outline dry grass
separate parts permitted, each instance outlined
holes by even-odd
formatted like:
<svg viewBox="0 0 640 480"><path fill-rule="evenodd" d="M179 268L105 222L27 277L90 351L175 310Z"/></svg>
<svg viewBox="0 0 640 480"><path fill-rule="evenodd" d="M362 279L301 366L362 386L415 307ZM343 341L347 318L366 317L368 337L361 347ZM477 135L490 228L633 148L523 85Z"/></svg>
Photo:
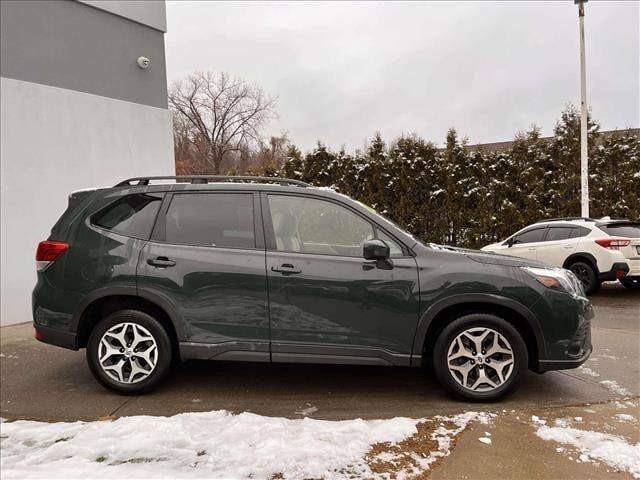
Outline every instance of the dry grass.
<svg viewBox="0 0 640 480"><path fill-rule="evenodd" d="M386 474L392 479L397 479L401 473L403 478L414 480L422 480L428 478L430 470L440 462L444 455L434 456L434 453L440 453L439 446L434 434L435 430L442 427L452 430L457 429L454 424L448 422L442 425L431 422L422 422L416 425L417 432L413 435L398 443L385 442L373 444L365 457L365 461L374 474ZM455 437L451 437L451 447L454 447Z"/></svg>

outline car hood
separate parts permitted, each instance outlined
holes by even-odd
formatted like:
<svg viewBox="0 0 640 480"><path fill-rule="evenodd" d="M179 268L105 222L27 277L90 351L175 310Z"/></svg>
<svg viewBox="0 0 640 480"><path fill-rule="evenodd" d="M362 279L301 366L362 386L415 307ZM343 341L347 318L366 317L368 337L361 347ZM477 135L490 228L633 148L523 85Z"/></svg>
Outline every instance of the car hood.
<svg viewBox="0 0 640 480"><path fill-rule="evenodd" d="M535 267L549 267L545 263L534 260L516 257L485 251L447 246L445 245L429 244L431 248L463 254L469 259L479 263L505 266L516 267L522 267L526 266Z"/></svg>

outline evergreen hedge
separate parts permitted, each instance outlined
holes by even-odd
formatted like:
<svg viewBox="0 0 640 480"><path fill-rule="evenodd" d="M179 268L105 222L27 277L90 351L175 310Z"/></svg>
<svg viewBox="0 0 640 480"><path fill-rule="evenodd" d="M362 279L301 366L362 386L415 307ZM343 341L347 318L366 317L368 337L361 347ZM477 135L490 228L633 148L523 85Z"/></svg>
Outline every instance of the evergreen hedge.
<svg viewBox="0 0 640 480"><path fill-rule="evenodd" d="M378 133L364 152L347 153L344 149L332 151L320 142L313 151L303 155L295 146L290 146L286 160L281 167L269 166L250 173L299 179L315 185L331 187L374 208L424 241L476 248L505 238L517 230L538 220L555 217L580 216L580 114L574 107L568 106L562 113L551 139L542 139L536 126L517 135L510 150L503 152L470 151L453 128L448 132L445 147L441 149L415 135L402 137L387 145ZM591 217L598 218L603 216L622 217L636 220L640 219L640 138L623 133L604 138L598 137L599 125L589 120L590 203Z"/></svg>

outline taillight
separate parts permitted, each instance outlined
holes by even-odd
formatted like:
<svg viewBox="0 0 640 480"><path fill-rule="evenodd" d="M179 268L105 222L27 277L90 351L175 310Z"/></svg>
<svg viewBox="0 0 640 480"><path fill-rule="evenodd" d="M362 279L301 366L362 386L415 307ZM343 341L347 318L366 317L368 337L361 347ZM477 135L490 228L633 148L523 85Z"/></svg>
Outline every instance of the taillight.
<svg viewBox="0 0 640 480"><path fill-rule="evenodd" d="M628 246L630 244L630 240L626 239L614 238L610 238L606 239L598 239L594 242L607 249L614 250L618 250L622 247Z"/></svg>
<svg viewBox="0 0 640 480"><path fill-rule="evenodd" d="M52 263L64 252L70 247L66 242L52 241L43 241L39 243L36 254L36 263L37 271L42 271L48 267Z"/></svg>

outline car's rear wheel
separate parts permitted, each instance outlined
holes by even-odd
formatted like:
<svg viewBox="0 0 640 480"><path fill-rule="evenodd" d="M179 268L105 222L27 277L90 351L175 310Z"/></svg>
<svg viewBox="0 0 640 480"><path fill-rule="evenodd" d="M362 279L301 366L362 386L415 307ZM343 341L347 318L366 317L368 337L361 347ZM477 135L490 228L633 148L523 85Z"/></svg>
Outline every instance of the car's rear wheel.
<svg viewBox="0 0 640 480"><path fill-rule="evenodd" d="M626 288L632 290L640 290L640 277L636 277L632 278L627 278L619 279L620 283Z"/></svg>
<svg viewBox="0 0 640 480"><path fill-rule="evenodd" d="M94 376L103 386L123 394L137 394L146 392L156 387L169 371L172 357L172 347L168 334L161 324L149 314L134 310L122 310L108 316L96 324L88 338L86 354L89 366Z"/></svg>
<svg viewBox="0 0 640 480"><path fill-rule="evenodd" d="M445 389L458 398L473 401L495 401L505 396L516 388L528 365L528 356L526 346L520 334L513 326L503 319L491 314L468 314L457 319L447 325L436 340L433 353L433 367L438 379Z"/></svg>
<svg viewBox="0 0 640 480"><path fill-rule="evenodd" d="M581 282L586 294L589 295L594 293L600 289L601 283L595 270L590 264L583 262L575 262L569 266L569 270L572 271Z"/></svg>

